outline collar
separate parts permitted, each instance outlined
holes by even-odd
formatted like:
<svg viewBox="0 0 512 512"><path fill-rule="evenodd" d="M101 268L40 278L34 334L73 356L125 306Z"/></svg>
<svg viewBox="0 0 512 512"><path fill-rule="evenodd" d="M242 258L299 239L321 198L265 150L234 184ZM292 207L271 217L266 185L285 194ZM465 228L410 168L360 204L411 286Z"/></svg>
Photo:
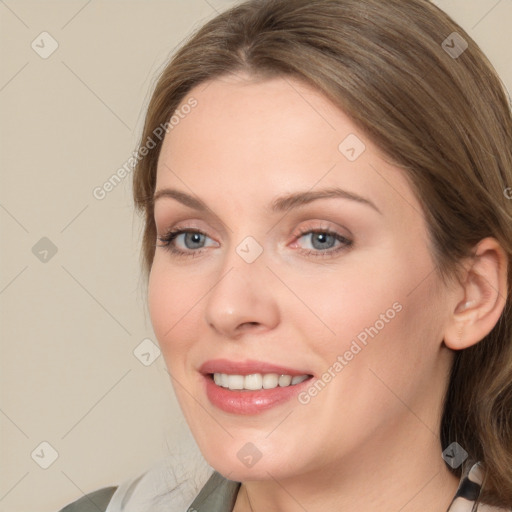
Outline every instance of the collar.
<svg viewBox="0 0 512 512"><path fill-rule="evenodd" d="M191 512L232 512L241 483L226 479L222 475L215 471L211 476L188 509Z"/></svg>

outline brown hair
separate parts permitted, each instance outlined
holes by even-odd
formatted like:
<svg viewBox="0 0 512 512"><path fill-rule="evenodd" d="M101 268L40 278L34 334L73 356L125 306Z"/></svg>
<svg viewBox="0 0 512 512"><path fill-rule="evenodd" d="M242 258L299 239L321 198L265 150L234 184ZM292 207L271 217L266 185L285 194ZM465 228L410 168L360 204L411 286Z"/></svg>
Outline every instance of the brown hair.
<svg viewBox="0 0 512 512"><path fill-rule="evenodd" d="M165 124L194 86L228 73L248 72L255 77L290 76L311 85L340 107L392 162L404 169L423 209L427 221L434 260L443 279L456 275L461 261L481 239L492 235L500 242L510 260L512 253L512 204L506 194L512 184L512 122L510 105L501 82L489 61L466 32L437 7L425 0L250 0L216 16L197 31L178 50L159 78L148 108L142 140L149 140L157 127ZM456 352L444 406L440 435L443 448L456 440L474 460L482 461L486 474L479 501L497 506L512 506L512 307L508 299L503 314L491 333L474 346ZM161 141L138 163L134 173L134 198L137 209L146 215L142 254L147 277L153 261L156 237L152 197L155 189L157 164ZM450 48L464 50L463 39L469 47L460 55L450 52ZM509 264L508 290L512 282L512 268Z"/></svg>

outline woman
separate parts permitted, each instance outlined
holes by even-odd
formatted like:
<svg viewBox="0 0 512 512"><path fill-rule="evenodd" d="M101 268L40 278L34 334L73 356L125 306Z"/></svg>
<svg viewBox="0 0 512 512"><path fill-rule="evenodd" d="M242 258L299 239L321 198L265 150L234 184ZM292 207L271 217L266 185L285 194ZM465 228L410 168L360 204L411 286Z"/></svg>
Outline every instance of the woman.
<svg viewBox="0 0 512 512"><path fill-rule="evenodd" d="M205 461L215 470L203 487L194 488L193 478L171 477L167 468L88 496L63 510L79 511L85 499L105 510L180 510L249 512L306 510L503 511L512 508L512 312L510 304L512 237L512 118L505 91L490 63L464 30L427 0L250 0L208 21L175 55L162 74L149 105L134 178L134 202L145 218L143 247L151 320L184 415ZM167 491L156 492L156 475L168 474Z"/></svg>

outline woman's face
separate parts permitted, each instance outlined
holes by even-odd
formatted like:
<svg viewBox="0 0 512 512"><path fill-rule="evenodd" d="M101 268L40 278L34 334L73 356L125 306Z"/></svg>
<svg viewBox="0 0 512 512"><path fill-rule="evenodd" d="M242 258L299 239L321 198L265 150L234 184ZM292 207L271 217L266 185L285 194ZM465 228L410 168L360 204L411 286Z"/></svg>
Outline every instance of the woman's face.
<svg viewBox="0 0 512 512"><path fill-rule="evenodd" d="M451 353L441 344L448 315L446 290L440 285L429 250L425 219L402 170L386 162L365 134L318 92L288 77L257 82L231 77L200 84L183 100L178 119L164 140L157 171L155 214L158 238L149 284L149 305L152 322L180 404L197 443L210 465L232 480L243 480L287 477L319 470L364 467L400 446L417 446L416 456L435 445ZM163 241L170 230L184 231L170 240Z"/></svg>

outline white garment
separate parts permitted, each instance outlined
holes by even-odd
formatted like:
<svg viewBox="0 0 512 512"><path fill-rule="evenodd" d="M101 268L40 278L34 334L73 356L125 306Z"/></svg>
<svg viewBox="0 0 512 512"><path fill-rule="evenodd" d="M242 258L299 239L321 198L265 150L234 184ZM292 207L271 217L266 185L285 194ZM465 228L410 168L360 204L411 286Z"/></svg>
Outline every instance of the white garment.
<svg viewBox="0 0 512 512"><path fill-rule="evenodd" d="M145 472L122 483L115 492L105 512L186 512L191 503L214 471L206 462L194 442L184 442L179 448L179 452L161 459Z"/></svg>

